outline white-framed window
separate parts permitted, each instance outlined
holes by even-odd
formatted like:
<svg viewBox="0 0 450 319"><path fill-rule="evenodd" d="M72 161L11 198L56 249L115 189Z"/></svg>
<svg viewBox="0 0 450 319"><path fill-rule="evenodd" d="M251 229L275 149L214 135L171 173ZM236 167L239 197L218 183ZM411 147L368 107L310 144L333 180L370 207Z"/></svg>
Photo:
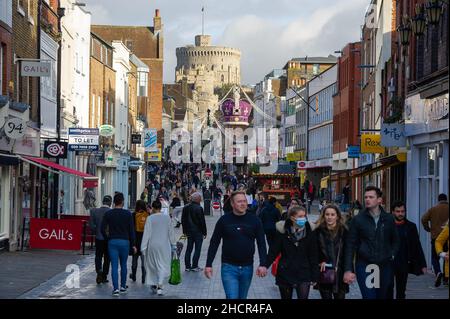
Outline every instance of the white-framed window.
<svg viewBox="0 0 450 319"><path fill-rule="evenodd" d="M105 106L105 124L110 124L109 121L109 99L110 98L106 97Z"/></svg>
<svg viewBox="0 0 450 319"><path fill-rule="evenodd" d="M23 16L25 17L26 13L25 14L25 9L27 6L27 4L28 0L18 0L17 5L17 12L18 12Z"/></svg>

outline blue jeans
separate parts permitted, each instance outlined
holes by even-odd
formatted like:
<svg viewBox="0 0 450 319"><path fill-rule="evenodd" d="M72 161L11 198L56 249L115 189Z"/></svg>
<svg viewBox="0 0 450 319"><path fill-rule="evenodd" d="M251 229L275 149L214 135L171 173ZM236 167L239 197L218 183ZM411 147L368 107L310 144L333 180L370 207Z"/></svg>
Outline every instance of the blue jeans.
<svg viewBox="0 0 450 319"><path fill-rule="evenodd" d="M393 262L389 261L381 265L377 265L379 268L379 278L373 277L375 280L368 279L369 283L373 283L379 281L379 288L373 287L374 288L366 286L366 280L368 276L373 276L376 272L368 269L368 272L366 272L366 268L369 264L361 261L357 261L355 266L355 270L359 287L362 295L362 299L392 299L393 295L394 277L394 271Z"/></svg>
<svg viewBox="0 0 450 319"><path fill-rule="evenodd" d="M118 239L111 239L108 243L108 250L111 262L111 274L113 285L113 289L115 290L119 289L118 284L118 269L119 261L120 259L121 275L121 283L120 287L126 287L127 273L127 260L130 248L130 243L128 240Z"/></svg>
<svg viewBox="0 0 450 319"><path fill-rule="evenodd" d="M253 274L253 265L247 266L239 266L223 263L221 269L221 276L223 285L227 299L247 299L247 295L249 290Z"/></svg>
<svg viewBox="0 0 450 319"><path fill-rule="evenodd" d="M198 264L201 252L201 249L203 240L203 236L200 232L196 232L194 233L188 233L187 236L187 246L185 256L185 265L186 269L197 268L198 268ZM195 245L195 250L194 255L192 259L192 264L191 261L191 255L194 248Z"/></svg>

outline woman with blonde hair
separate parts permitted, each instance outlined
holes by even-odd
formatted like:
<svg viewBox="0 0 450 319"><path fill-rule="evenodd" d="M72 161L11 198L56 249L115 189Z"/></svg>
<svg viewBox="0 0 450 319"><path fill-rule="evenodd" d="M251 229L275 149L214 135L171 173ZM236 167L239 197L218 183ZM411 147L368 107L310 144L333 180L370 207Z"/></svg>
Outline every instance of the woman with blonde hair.
<svg viewBox="0 0 450 319"><path fill-rule="evenodd" d="M338 207L332 204L328 204L323 207L319 218L317 222L316 235L318 243L319 254L320 278L316 287L320 292L322 299L345 299L345 295L349 290L348 285L343 282L344 270L344 260L343 256L345 247L345 241L348 231L341 213Z"/></svg>

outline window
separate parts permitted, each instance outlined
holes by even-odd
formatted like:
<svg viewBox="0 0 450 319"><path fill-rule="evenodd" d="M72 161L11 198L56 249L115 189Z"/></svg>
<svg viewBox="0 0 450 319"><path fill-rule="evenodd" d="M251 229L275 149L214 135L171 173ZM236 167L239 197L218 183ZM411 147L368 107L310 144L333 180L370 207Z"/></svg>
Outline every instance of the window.
<svg viewBox="0 0 450 319"><path fill-rule="evenodd" d="M126 40L126 44L127 48L131 51L133 51L133 41L131 40Z"/></svg>
<svg viewBox="0 0 450 319"><path fill-rule="evenodd" d="M17 10L21 15L25 17L25 9L27 6L27 2L29 1L25 0L18 0L18 5Z"/></svg>
<svg viewBox="0 0 450 319"><path fill-rule="evenodd" d="M110 98L106 97L105 106L105 124L110 124L109 121L109 99Z"/></svg>
<svg viewBox="0 0 450 319"><path fill-rule="evenodd" d="M148 82L148 73L144 72L139 72L138 77L139 84L138 85L138 96L142 96L145 97L147 96Z"/></svg>

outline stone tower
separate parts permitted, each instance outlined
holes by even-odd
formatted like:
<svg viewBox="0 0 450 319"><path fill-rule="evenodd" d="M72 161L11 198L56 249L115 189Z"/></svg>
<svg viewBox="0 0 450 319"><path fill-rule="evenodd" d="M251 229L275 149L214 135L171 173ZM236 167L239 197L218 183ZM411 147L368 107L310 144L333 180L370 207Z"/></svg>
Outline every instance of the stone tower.
<svg viewBox="0 0 450 319"><path fill-rule="evenodd" d="M237 49L211 45L211 35L197 35L195 38L195 46L190 45L176 49L177 62L175 78L176 83L186 79L189 84L193 84L195 89L198 93L199 98L198 105L198 116L201 117L205 115L208 108L213 109L217 108L218 97L214 93L214 89L229 84L240 84L240 57L242 53Z"/></svg>

